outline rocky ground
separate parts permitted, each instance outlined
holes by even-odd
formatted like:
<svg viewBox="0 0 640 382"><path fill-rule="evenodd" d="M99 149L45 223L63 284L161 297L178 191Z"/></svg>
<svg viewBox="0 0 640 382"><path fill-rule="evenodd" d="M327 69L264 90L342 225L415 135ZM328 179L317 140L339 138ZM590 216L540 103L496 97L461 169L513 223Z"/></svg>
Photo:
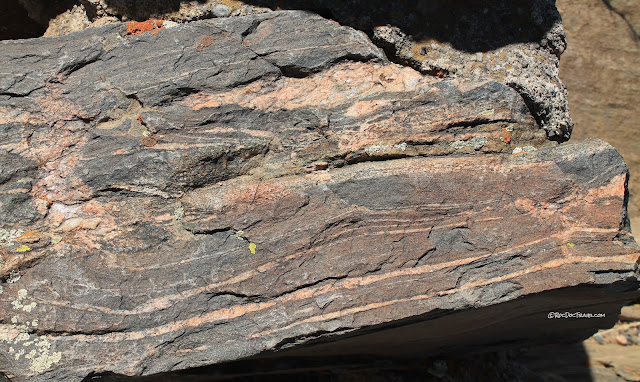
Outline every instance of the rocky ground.
<svg viewBox="0 0 640 382"><path fill-rule="evenodd" d="M623 308L620 322L610 329L602 330L584 342L584 346L589 359L595 382L603 381L640 381L640 305L637 304Z"/></svg>

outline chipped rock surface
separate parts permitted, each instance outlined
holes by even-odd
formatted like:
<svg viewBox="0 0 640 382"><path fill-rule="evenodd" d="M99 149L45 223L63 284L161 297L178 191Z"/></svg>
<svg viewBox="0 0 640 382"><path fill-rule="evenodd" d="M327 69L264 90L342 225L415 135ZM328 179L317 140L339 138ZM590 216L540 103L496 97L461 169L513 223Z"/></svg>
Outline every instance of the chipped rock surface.
<svg viewBox="0 0 640 382"><path fill-rule="evenodd" d="M304 11L278 11L175 25L158 25L127 34L127 24L116 23L59 37L0 42L0 350L0 371L13 381L78 381L93 374L149 375L232 361L269 352L297 351L308 344L335 355L405 355L549 338L575 340L613 323L620 306L637 296L637 263L640 253L628 231L625 200L627 168L615 150L601 140L559 145L539 126L526 101L514 88L494 79L428 75L391 62L365 33ZM608 314L599 319L550 322L548 312L590 306Z"/></svg>

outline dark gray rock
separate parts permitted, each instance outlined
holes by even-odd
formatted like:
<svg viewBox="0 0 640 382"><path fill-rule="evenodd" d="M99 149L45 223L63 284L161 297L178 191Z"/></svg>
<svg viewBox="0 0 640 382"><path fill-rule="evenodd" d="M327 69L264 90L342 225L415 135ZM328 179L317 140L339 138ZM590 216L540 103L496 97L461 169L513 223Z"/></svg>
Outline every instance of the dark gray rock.
<svg viewBox="0 0 640 382"><path fill-rule="evenodd" d="M600 140L561 146L547 138L519 93L501 82L427 76L391 62L360 32L305 12L285 11L157 28L130 36L122 23L56 38L0 42L0 61L12 76L0 93L0 328L0 372L15 381L77 381L104 371L129 376L150 375L233 361L270 352L304 351L307 344L337 356L431 354L442 347L457 352L466 339L472 348L545 338L574 340L611 323L614 318L558 323L547 320L548 312L592 306L610 313L637 295L637 249L625 226L627 168L613 148ZM467 329L475 322L482 323L472 337Z"/></svg>

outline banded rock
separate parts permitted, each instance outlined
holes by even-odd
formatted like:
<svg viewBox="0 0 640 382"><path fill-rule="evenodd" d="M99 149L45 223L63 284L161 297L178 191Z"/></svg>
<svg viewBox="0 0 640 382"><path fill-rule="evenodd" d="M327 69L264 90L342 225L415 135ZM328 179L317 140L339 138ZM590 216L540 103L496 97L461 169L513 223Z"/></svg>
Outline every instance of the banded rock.
<svg viewBox="0 0 640 382"><path fill-rule="evenodd" d="M547 320L548 311L597 307L610 313L637 295L637 262L640 254L629 233L625 207L627 168L617 152L602 140L560 145L548 139L516 90L495 81L431 77L393 63L362 33L305 12L283 11L241 17L201 21L129 36L123 23L95 28L57 38L1 42L0 123L0 256L0 371L14 381L77 381L96 373L147 375L210 365L278 351L319 348L336 354L432 353L442 348L459 346L469 325L478 322L478 333L465 346L498 345L523 338L521 328L535 322L539 333L553 333L571 341L615 321L612 314L568 327ZM452 339L436 341L430 331L446 322L460 322L446 330ZM476 313L493 308L505 315L498 332L494 320Z"/></svg>

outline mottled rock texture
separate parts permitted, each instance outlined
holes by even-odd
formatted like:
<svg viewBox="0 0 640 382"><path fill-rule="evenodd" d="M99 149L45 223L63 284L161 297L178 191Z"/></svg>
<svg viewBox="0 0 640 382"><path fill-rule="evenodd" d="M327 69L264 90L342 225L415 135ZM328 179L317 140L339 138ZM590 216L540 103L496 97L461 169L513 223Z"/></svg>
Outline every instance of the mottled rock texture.
<svg viewBox="0 0 640 382"><path fill-rule="evenodd" d="M575 340L617 320L612 312L637 295L637 247L628 232L625 204L627 168L615 149L599 140L563 145L548 139L518 91L490 77L473 79L430 76L390 62L364 33L307 12L285 11L172 25L154 23L149 32L128 36L126 24L114 24L54 38L0 42L0 278L0 371L15 381L78 381L95 373L147 375L197 367L314 344L329 354L415 355L463 345L479 348L516 341ZM608 314L603 318L557 322L547 319L548 312L592 309Z"/></svg>

